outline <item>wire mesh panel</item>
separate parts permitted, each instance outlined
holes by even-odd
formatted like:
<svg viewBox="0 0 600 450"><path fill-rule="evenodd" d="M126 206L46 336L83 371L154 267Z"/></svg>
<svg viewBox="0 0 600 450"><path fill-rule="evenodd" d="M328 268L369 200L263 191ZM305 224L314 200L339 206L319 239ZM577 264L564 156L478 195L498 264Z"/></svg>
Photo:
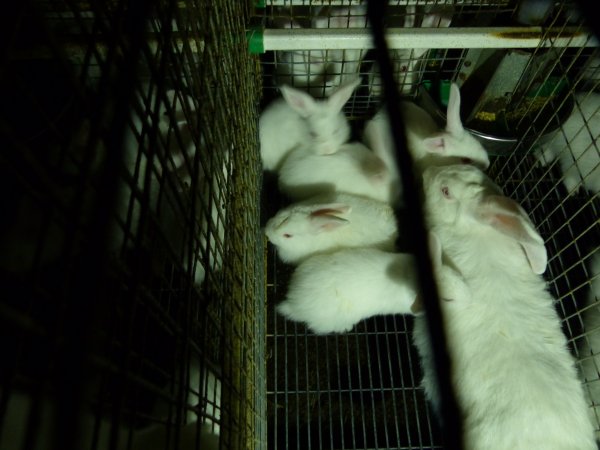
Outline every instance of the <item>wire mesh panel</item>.
<svg viewBox="0 0 600 450"><path fill-rule="evenodd" d="M483 142L491 157L490 175L508 195L523 205L544 238L550 261L544 276L554 297L571 350L575 357L600 434L600 385L598 349L599 324L598 294L600 259L599 188L600 155L597 145L600 113L597 41L574 2L548 2L545 11L531 11L521 2L391 2L386 16L395 78L401 95L418 101L443 127L449 82L460 85L462 122ZM411 343L412 318L404 316L377 317L361 322L348 333L320 336L276 313L275 305L285 297L293 266L281 262L273 248L269 246L268 289L268 408L270 448L407 448L442 448L437 419L422 396L420 364ZM317 97L326 97L351 76L360 76L361 83L344 108L347 116L353 120L353 139L361 139L363 122L371 118L385 100L368 37L365 2L272 2L255 19L263 28L264 104L277 96L280 85L291 84ZM418 41L427 36L437 43L445 38L448 45L429 48L411 46L395 38L404 34ZM276 184L265 189L270 200L268 217L290 201L276 194ZM291 38L299 38L306 47L298 47Z"/></svg>
<svg viewBox="0 0 600 450"><path fill-rule="evenodd" d="M0 306L3 333L0 408L0 449L92 448L261 448L266 440L264 346L265 337L263 239L259 229L260 170L256 128L261 73L256 59L248 54L245 33L251 6L238 1L222 2L218 10L203 2L118 2L25 1L3 17L10 39L0 61L0 88L3 100L0 119L2 199L0 274L5 291Z"/></svg>

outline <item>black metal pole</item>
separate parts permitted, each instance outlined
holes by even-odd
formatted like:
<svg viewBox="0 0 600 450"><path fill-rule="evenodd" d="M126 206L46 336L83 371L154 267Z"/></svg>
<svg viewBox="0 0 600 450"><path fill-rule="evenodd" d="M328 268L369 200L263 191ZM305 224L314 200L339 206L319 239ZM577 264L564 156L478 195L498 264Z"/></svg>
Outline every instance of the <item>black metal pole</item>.
<svg viewBox="0 0 600 450"><path fill-rule="evenodd" d="M421 190L413 168L414 164L408 151L404 127L398 125L403 123L400 107L400 98L393 76L393 71L384 34L384 17L387 1L377 0L369 0L367 11L375 46L375 53L381 76L386 107L390 121L392 134L396 149L396 159L401 177L407 213L403 215L410 218L406 227L410 241L414 243L418 277L428 321L429 334L433 346L434 366L436 371L441 400L442 429L445 449L462 450L462 417L450 383L451 364L446 347L441 311L439 307L437 288L433 275L431 262L429 257L428 240L420 194Z"/></svg>

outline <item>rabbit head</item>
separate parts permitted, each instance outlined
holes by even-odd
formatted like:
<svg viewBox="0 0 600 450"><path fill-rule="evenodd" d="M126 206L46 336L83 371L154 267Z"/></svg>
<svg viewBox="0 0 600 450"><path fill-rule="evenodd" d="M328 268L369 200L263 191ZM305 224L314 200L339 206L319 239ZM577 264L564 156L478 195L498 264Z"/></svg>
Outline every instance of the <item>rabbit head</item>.
<svg viewBox="0 0 600 450"><path fill-rule="evenodd" d="M306 92L285 85L281 87L281 92L287 104L303 118L305 119L309 130L309 144L315 153L323 155L335 153L341 144L347 142L350 137L351 130L346 117L342 110L355 89L361 82L358 77L339 87L327 98L323 100L317 100Z"/></svg>
<svg viewBox="0 0 600 450"><path fill-rule="evenodd" d="M475 233L476 227L490 227L503 236L521 245L533 274L540 274L544 272L547 264L547 255L543 240L530 220L527 214L517 202L503 195L500 189L482 172L472 165L454 165L444 167L434 166L427 168L423 174L424 188L429 225L435 227L448 226Z"/></svg>
<svg viewBox="0 0 600 450"><path fill-rule="evenodd" d="M489 158L486 151L478 140L468 131L464 129L460 116L460 91L458 86L452 82L447 109L446 127L444 131L436 134L425 139L423 143L427 152L431 155L438 155L444 157L453 157L457 158L457 162L461 162L473 164L484 170L489 167Z"/></svg>
<svg viewBox="0 0 600 450"><path fill-rule="evenodd" d="M339 203L334 203L330 204L317 204L311 205L297 204L293 207L280 211L266 223L265 232L270 242L277 246L284 245L287 247L294 244L291 243L297 240L301 246L303 238L331 231L349 224L349 220L343 217L351 212L351 206Z"/></svg>

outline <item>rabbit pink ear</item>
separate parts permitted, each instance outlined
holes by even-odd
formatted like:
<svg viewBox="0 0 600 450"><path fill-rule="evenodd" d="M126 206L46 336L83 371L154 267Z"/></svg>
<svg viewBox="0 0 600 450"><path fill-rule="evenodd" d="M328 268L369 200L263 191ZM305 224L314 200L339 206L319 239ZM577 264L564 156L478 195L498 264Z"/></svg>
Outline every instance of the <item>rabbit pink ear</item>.
<svg viewBox="0 0 600 450"><path fill-rule="evenodd" d="M349 224L350 222L342 217L338 216L346 214L352 209L349 205L339 204L332 204L330 205L324 206L312 212L309 216L312 226L318 231L330 231Z"/></svg>
<svg viewBox="0 0 600 450"><path fill-rule="evenodd" d="M442 154L446 151L445 140L445 133L438 133L440 134L424 139L423 142L428 153Z"/></svg>
<svg viewBox="0 0 600 450"><path fill-rule="evenodd" d="M331 215L323 215L319 216L310 216L310 222L315 231L320 232L327 231L331 231L343 226L349 225L350 222L346 219L339 217Z"/></svg>
<svg viewBox="0 0 600 450"><path fill-rule="evenodd" d="M450 89L446 118L446 131L456 137L460 137L464 132L464 128L461 121L460 114L460 90L457 84L452 82Z"/></svg>
<svg viewBox="0 0 600 450"><path fill-rule="evenodd" d="M360 77L357 76L353 79L343 84L330 95L327 100L328 109L332 112L337 112L341 111L344 106L347 102L356 88L361 82Z"/></svg>
<svg viewBox="0 0 600 450"><path fill-rule="evenodd" d="M537 274L541 274L545 271L547 263L547 253L543 240L528 217L526 213L517 202L507 197L496 195L486 196L483 202L479 217L480 221L489 225L501 233L519 242L525 253L532 271Z"/></svg>
<svg viewBox="0 0 600 450"><path fill-rule="evenodd" d="M316 101L309 93L291 87L291 86L284 85L280 87L281 93L288 105L303 117L307 117L311 115L315 112L317 105Z"/></svg>
<svg viewBox="0 0 600 450"><path fill-rule="evenodd" d="M310 217L322 216L337 216L347 214L352 210L351 206L345 204L339 203L333 203L335 204L322 205L317 209L311 212Z"/></svg>

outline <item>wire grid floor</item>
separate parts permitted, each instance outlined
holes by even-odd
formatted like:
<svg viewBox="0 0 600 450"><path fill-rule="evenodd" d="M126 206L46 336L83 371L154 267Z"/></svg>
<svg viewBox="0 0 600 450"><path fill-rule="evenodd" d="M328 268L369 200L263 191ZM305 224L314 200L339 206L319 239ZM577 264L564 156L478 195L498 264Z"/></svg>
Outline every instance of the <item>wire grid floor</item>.
<svg viewBox="0 0 600 450"><path fill-rule="evenodd" d="M268 366L269 448L441 448L439 431L419 388L420 372L418 361L410 342L411 319L403 316L374 318L360 323L348 334L329 336L314 336L301 325L286 321L275 313L273 306L283 297L292 268L281 263L269 247L268 290ZM552 56L549 63L540 65L530 64L528 76L522 78L521 92L526 92L568 77L567 88L555 99L545 95L543 104L532 102L526 95L514 95L514 110L522 114L512 141L504 143L499 156L493 157L489 173L508 195L521 203L529 213L545 240L549 255L549 265L545 274L572 351L585 378L584 385L591 390L600 383L597 356L600 349L589 349L597 340L597 329L589 324L584 326L586 312L597 307L598 297L589 302L593 284L597 287L598 269L590 264L600 254L599 193L581 191L569 194L564 187L558 163L543 167L537 160L537 151L546 144L574 108L569 102L572 91L593 92L599 85L597 49L567 48L547 50L539 48L529 52L531 60ZM380 94L372 90L368 63L372 61L368 52L361 54L360 74L364 80L346 106L345 112L354 122L354 138L360 138L360 124L380 106ZM437 50L427 55L418 80L455 79L469 55L466 50L452 51ZM276 65L290 62L275 52L261 57L266 76L265 95L275 97ZM339 55L312 50L301 55L327 59ZM414 97L414 90L404 91L400 77L401 93ZM564 24L557 17L552 24L560 29ZM277 187L271 186L266 190L271 197ZM560 5L562 13L570 7L566 2ZM585 361L591 359L595 365L591 368ZM569 144L563 151L574 153Z"/></svg>

